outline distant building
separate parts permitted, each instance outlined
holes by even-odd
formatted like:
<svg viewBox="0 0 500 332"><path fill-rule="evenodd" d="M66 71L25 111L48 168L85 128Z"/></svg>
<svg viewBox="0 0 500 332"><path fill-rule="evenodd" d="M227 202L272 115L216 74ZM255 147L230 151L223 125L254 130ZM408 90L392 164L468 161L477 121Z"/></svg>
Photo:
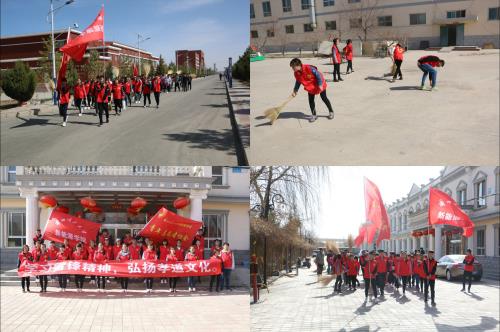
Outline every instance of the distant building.
<svg viewBox="0 0 500 332"><path fill-rule="evenodd" d="M193 69L197 71L202 70L205 68L204 52L201 50L177 50L175 54L176 58L176 67L184 67L193 70Z"/></svg>

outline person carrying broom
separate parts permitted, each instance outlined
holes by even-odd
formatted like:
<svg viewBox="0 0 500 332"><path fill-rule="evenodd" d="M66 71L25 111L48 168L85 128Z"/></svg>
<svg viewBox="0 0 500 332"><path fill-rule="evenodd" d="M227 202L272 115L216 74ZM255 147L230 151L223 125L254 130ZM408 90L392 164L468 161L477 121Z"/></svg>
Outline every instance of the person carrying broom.
<svg viewBox="0 0 500 332"><path fill-rule="evenodd" d="M314 123L317 119L315 104L315 97L318 93L330 112L329 113L328 119L334 119L334 112L330 102L326 94L327 83L323 76L323 74L314 66L306 64L302 64L301 59L295 58L290 61L290 66L294 72L294 76L296 80L294 88L291 96L295 97L301 85L303 85L305 90L308 92L309 104L312 114L309 121Z"/></svg>

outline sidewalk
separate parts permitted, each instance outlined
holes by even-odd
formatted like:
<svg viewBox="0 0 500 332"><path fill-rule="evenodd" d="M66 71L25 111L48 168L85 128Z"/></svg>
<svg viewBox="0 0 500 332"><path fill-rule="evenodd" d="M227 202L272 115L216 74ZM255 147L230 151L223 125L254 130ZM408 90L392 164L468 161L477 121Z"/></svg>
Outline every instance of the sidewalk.
<svg viewBox="0 0 500 332"><path fill-rule="evenodd" d="M358 276L361 286L356 292L344 290L341 294L332 294L334 280L327 287L316 282L315 265L309 269L300 268L298 277L282 277L270 286L269 292L260 290L260 302L251 306L252 331L400 331L498 331L499 317L499 300L500 290L498 282L482 281L473 285L471 294L460 292L461 282L448 282L439 278L436 283L436 307L426 306L422 296L413 289L408 290L405 298L393 290L391 286L386 287L385 300L376 302L369 301L364 303L365 298L362 277Z"/></svg>
<svg viewBox="0 0 500 332"><path fill-rule="evenodd" d="M238 165L248 165L248 153L250 146L250 87L247 83L234 79L233 80L233 87L229 89L229 84L226 80L226 89L228 96L228 100L231 118L231 121L236 138L236 143L239 147L238 150L241 150L238 157L239 160Z"/></svg>

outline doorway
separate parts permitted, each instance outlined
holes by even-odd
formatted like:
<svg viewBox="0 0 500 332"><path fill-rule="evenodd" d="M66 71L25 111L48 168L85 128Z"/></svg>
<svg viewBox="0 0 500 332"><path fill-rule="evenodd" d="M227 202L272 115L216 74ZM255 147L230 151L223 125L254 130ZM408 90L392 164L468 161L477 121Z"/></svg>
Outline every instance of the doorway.
<svg viewBox="0 0 500 332"><path fill-rule="evenodd" d="M464 45L464 24L455 24L451 25L445 25L440 27L440 42L441 46L460 46Z"/></svg>

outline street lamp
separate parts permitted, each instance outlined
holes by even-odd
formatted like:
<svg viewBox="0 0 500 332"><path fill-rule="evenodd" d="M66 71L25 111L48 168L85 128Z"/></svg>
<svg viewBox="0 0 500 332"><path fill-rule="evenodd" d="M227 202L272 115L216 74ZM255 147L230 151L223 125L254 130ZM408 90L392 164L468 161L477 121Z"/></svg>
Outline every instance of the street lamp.
<svg viewBox="0 0 500 332"><path fill-rule="evenodd" d="M55 86L56 84L56 71L55 54L55 50L54 29L54 13L61 8L74 2L76 0L69 0L67 1L62 5L54 9L53 6L53 0L50 0L50 10L48 14L50 14L51 18L51 30L52 52L52 78ZM56 94L56 90L54 89L53 98L53 102L55 106L57 103Z"/></svg>
<svg viewBox="0 0 500 332"><path fill-rule="evenodd" d="M144 37L139 34L137 34L137 41L139 56L139 76L141 76L141 59L140 46L140 42L143 42L148 40L152 38L148 37Z"/></svg>

